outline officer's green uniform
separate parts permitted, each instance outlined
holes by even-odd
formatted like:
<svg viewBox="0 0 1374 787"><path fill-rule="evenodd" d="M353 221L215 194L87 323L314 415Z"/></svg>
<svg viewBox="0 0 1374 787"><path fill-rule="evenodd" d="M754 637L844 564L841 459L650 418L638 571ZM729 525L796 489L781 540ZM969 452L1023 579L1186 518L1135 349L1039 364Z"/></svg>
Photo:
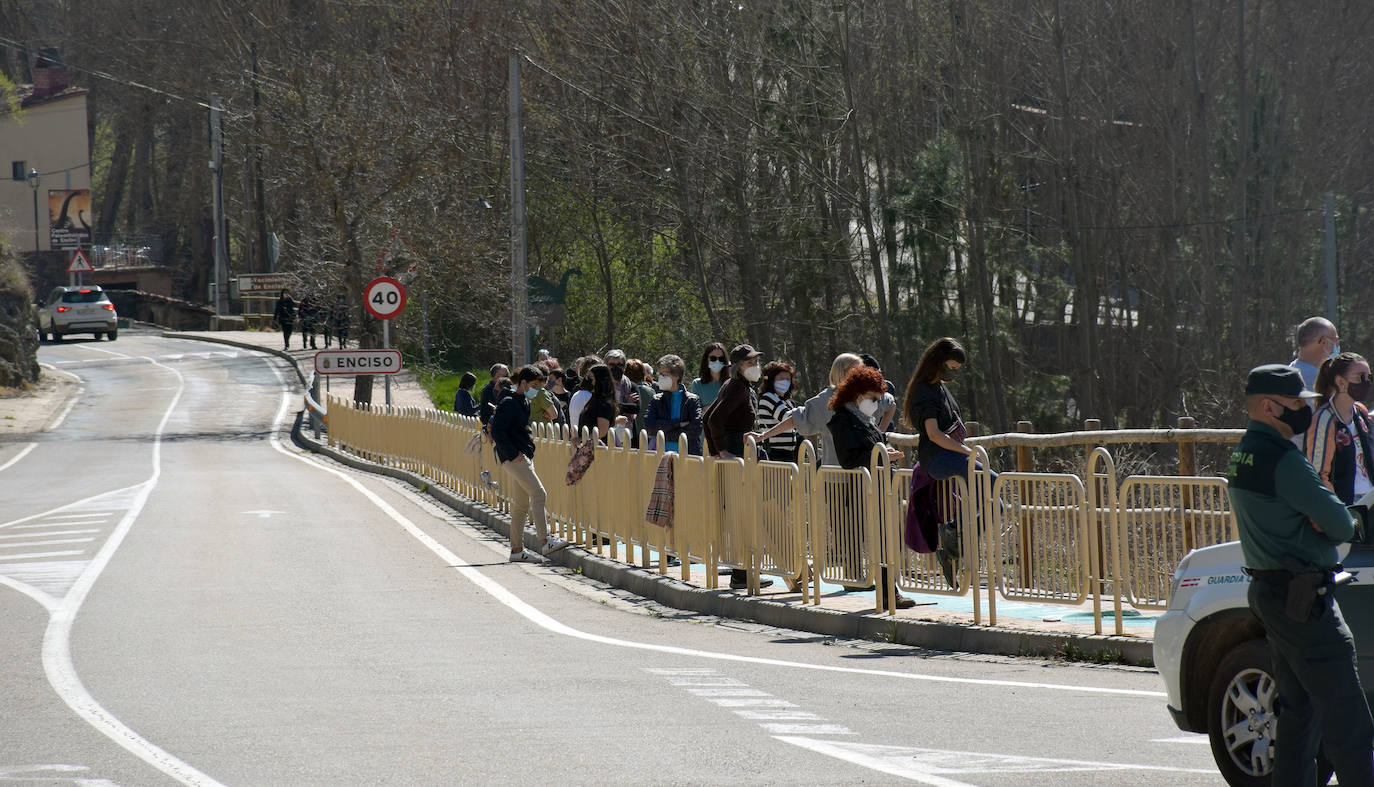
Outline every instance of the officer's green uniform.
<svg viewBox="0 0 1374 787"><path fill-rule="evenodd" d="M1248 590L1249 606L1264 626L1273 657L1274 675L1280 695L1272 784L1302 785L1315 783L1315 758L1320 744L1344 785L1374 785L1374 725L1357 673L1353 640L1330 591L1317 596L1300 620L1287 614L1290 572L1308 569L1329 572L1337 565L1337 545L1352 538L1355 522L1350 512L1321 479L1296 446L1268 424L1251 421L1230 459L1228 470L1229 494L1238 525L1245 564L1254 577ZM1289 397L1309 396L1297 371L1284 365L1265 365L1251 371L1245 393Z"/></svg>

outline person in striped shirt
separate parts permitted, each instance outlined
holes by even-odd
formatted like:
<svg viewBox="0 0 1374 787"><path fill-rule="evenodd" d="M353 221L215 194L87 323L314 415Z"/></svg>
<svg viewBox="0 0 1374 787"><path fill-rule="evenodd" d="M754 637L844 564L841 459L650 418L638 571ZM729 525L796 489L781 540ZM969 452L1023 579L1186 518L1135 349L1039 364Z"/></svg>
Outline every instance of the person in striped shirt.
<svg viewBox="0 0 1374 787"><path fill-rule="evenodd" d="M761 433L766 432L786 418L793 407L791 400L794 368L784 361L772 361L765 366L759 389L759 402L756 420L756 430ZM761 443L771 461L796 462L800 436L795 430L786 430Z"/></svg>

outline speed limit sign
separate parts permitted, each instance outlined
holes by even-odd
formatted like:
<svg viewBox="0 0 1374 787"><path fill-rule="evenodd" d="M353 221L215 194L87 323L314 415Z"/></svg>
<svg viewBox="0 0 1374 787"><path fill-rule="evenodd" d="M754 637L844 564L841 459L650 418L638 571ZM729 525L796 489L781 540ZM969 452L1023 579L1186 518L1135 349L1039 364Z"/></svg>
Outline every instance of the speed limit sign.
<svg viewBox="0 0 1374 787"><path fill-rule="evenodd" d="M406 293L402 284L394 278L388 277L379 277L369 282L364 289L364 304L367 310L375 317L382 320L389 320L399 315L404 309L406 302Z"/></svg>

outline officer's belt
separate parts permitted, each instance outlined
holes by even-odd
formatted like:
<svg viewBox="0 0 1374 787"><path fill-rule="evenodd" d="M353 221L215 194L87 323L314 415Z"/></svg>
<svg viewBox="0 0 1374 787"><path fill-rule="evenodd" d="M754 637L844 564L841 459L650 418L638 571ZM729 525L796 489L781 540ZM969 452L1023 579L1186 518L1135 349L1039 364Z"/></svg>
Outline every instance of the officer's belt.
<svg viewBox="0 0 1374 787"><path fill-rule="evenodd" d="M1340 570L1339 564L1336 569L1318 569L1297 573L1284 569L1255 569L1243 566L1242 571L1253 578L1265 581L1279 583L1287 583L1293 580L1296 576L1314 574L1330 578L1336 571Z"/></svg>

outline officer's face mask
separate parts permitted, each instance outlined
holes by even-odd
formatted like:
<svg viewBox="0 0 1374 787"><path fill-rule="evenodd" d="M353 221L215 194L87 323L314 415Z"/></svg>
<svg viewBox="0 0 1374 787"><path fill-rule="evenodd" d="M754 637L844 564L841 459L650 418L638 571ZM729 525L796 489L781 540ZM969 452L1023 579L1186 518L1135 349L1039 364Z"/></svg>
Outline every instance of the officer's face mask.
<svg viewBox="0 0 1374 787"><path fill-rule="evenodd" d="M1312 418L1312 411L1305 403L1301 404L1295 409L1290 409L1283 403L1277 400L1271 400L1280 406L1281 412L1278 416L1278 420L1291 428L1295 436L1304 434L1310 426Z"/></svg>

